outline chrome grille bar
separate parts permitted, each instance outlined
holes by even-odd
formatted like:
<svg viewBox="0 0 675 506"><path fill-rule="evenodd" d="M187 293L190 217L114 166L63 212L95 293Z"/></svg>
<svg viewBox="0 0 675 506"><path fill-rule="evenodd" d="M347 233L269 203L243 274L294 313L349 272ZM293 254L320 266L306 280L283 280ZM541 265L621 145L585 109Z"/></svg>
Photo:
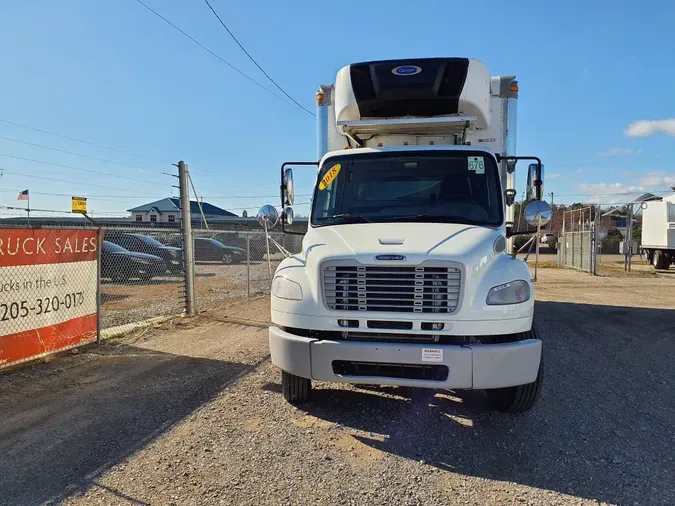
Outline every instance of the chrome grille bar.
<svg viewBox="0 0 675 506"><path fill-rule="evenodd" d="M323 274L324 291L326 303L330 309L352 311L373 311L427 313L451 313L455 311L459 303L461 280L461 273L458 268L429 266L408 267L332 265L324 267Z"/></svg>

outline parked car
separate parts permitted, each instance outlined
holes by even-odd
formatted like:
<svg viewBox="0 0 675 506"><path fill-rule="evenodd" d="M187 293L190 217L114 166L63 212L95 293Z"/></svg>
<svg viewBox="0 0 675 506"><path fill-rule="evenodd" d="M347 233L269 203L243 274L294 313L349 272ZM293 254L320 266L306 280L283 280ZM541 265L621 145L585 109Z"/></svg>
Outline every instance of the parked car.
<svg viewBox="0 0 675 506"><path fill-rule="evenodd" d="M147 281L166 272L167 268L166 262L161 257L143 253L132 252L118 245L108 241L103 241L103 245L101 253L101 277L111 279L117 282L125 282L132 278L138 278L142 280Z"/></svg>
<svg viewBox="0 0 675 506"><path fill-rule="evenodd" d="M239 263L246 260L246 252L244 249L225 245L221 242L217 240L208 238L194 238L194 257L196 261L221 261L225 264Z"/></svg>
<svg viewBox="0 0 675 506"><path fill-rule="evenodd" d="M183 267L182 262L182 250L176 247L164 245L155 239L149 236L141 234L131 233L106 232L104 236L106 240L123 247L129 251L154 255L161 258L165 261L169 271L174 272L182 271Z"/></svg>
<svg viewBox="0 0 675 506"><path fill-rule="evenodd" d="M249 237L249 244L250 260L255 261L260 261L264 259L266 252L266 240L264 234L260 233L238 232L220 232L212 236L212 238L227 246L240 248L246 251L247 245L247 234Z"/></svg>

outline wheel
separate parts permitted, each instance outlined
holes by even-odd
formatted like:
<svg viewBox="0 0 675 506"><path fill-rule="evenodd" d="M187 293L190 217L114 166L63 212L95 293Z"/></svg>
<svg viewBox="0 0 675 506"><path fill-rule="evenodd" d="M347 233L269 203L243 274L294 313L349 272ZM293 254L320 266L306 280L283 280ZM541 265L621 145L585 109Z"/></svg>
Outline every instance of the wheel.
<svg viewBox="0 0 675 506"><path fill-rule="evenodd" d="M228 265L233 263L233 257L231 254L227 253L225 255L224 253L222 260L224 264L228 264Z"/></svg>
<svg viewBox="0 0 675 506"><path fill-rule="evenodd" d="M311 380L309 379L300 377L289 373L285 371L282 371L282 385L283 395L286 400L291 403L298 403L305 402L308 398L311 387Z"/></svg>
<svg viewBox="0 0 675 506"><path fill-rule="evenodd" d="M664 269L665 267L666 260L665 255L661 250L655 250L653 254L652 260L652 264L655 269Z"/></svg>
<svg viewBox="0 0 675 506"><path fill-rule="evenodd" d="M528 384L496 389L486 390L491 407L499 411L507 413L520 413L530 410L536 403L541 391L544 369L542 352L538 373L535 382ZM534 338L536 338L536 333L533 327L530 331L522 333L518 335L517 341Z"/></svg>

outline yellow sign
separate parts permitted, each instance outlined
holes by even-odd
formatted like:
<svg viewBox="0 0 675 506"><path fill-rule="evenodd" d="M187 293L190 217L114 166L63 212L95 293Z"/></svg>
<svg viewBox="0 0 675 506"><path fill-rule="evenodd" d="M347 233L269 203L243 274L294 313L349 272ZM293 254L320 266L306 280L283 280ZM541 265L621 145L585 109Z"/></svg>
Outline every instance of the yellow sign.
<svg viewBox="0 0 675 506"><path fill-rule="evenodd" d="M77 197L73 196L72 199L72 213L78 213L87 214L87 209L86 198L82 197Z"/></svg>
<svg viewBox="0 0 675 506"><path fill-rule="evenodd" d="M330 168L326 173L322 179L319 185L319 190L325 190L336 177L339 173L341 169L341 164L336 164Z"/></svg>

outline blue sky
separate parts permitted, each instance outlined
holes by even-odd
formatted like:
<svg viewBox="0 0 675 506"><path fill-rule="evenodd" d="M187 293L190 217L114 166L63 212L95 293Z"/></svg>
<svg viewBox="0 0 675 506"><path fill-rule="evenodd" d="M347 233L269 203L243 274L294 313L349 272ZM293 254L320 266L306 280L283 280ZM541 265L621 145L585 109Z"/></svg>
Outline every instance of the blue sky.
<svg viewBox="0 0 675 506"><path fill-rule="evenodd" d="M278 166L286 160L310 160L315 158L315 123L312 117L272 96L205 52L133 0L32 0L4 3L1 22L0 137L0 204L14 206L18 191L30 187L32 208L69 209L70 195L85 194L94 213L120 213L133 206L170 195L175 180L161 173L175 170L169 163L182 159L189 163L198 190L209 202L241 213L242 207L253 211L266 202L277 204ZM625 202L635 192L668 190L675 182L675 40L672 36L675 2L652 1L647 8L625 1L545 2L357 1L329 2L253 0L246 2L211 1L213 6L252 55L299 103L312 110L317 84L333 82L337 69L352 62L376 59L434 56L467 56L484 60L493 75L516 73L520 83L518 153L541 156L547 168L546 192L554 191L556 202L592 201ZM201 0L145 0L149 5L232 64L268 88L272 86L237 47ZM18 127L8 121L142 155L138 157ZM309 194L314 177L309 172L297 175L298 194ZM26 144L31 143L113 161L118 165ZM524 189L521 169L518 190Z"/></svg>

